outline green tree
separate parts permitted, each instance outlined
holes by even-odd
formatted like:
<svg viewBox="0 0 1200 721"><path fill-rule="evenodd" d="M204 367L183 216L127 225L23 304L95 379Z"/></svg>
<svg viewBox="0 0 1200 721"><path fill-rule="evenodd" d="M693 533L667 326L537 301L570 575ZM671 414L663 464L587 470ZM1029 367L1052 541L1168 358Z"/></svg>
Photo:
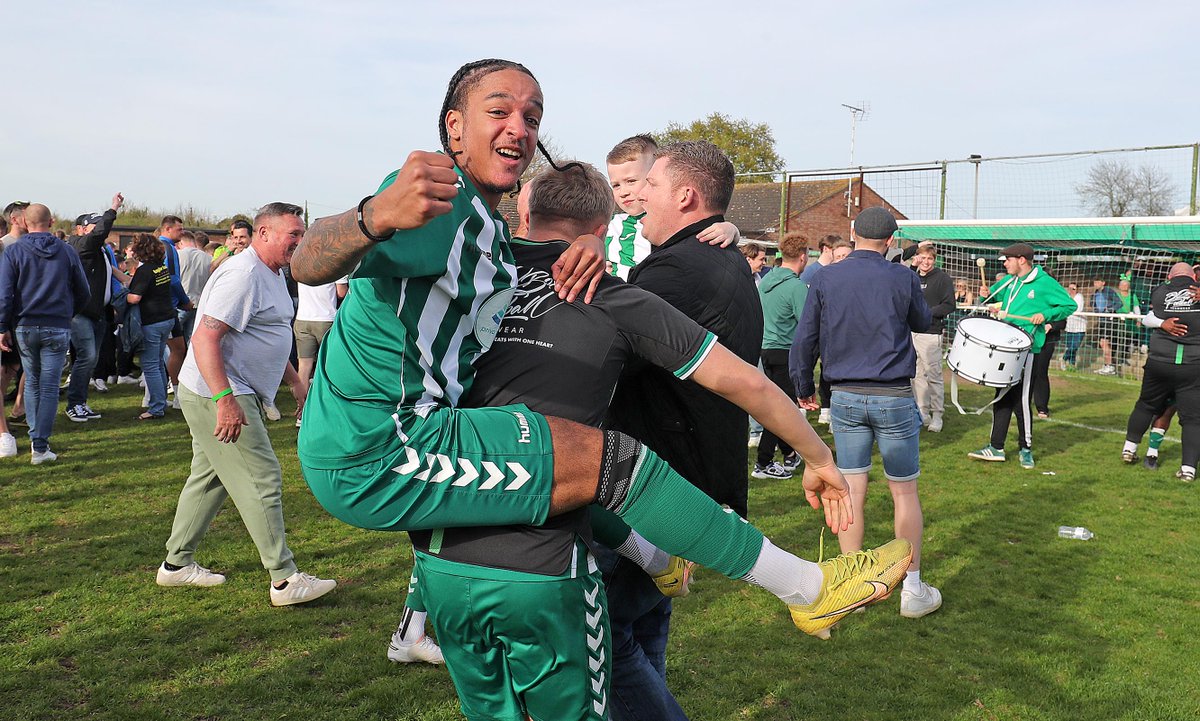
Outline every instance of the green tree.
<svg viewBox="0 0 1200 721"><path fill-rule="evenodd" d="M777 154L773 132L767 123L754 123L746 119L736 118L714 111L704 119L696 120L687 125L672 123L655 136L659 143L664 145L672 142L701 140L711 142L728 155L738 176L736 182L763 182L771 178L741 175L747 173L779 172L785 168L784 159Z"/></svg>

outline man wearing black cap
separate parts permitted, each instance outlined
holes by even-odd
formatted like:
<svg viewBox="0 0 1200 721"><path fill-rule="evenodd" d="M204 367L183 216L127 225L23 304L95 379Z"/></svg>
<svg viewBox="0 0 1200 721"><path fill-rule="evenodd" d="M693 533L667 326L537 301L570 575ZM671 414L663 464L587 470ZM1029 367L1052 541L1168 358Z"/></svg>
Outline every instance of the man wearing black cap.
<svg viewBox="0 0 1200 721"><path fill-rule="evenodd" d="M1064 320L1078 309L1075 302L1067 291L1041 267L1033 265L1034 249L1026 243L1015 243L1000 251L1007 275L992 286L983 302L988 304L994 316L1024 331L1032 337L1032 344L1019 382L1012 387L996 389L997 398L993 406L993 421L990 444L967 455L972 459L997 462L1005 461L1004 444L1011 418L1015 412L1018 427L1019 461L1022 468L1033 469L1031 401L1033 357L1043 349L1047 324Z"/></svg>
<svg viewBox="0 0 1200 721"><path fill-rule="evenodd" d="M913 551L901 594L901 616L915 619L937 610L942 602L940 590L920 580L920 555L924 521L917 489L919 470L919 433L923 424L910 381L916 373L916 355L911 334L927 331L933 319L917 274L884 258L898 227L894 216L883 206L865 209L854 221L855 250L840 262L827 266L813 280L790 354L790 371L802 409L817 410L813 372L818 353L822 364L822 376L831 382L831 415L837 465L849 484L855 520L837 536L843 554L861 550L865 528L863 515L873 446L877 443L895 507L894 526L896 536L910 542Z"/></svg>
<svg viewBox="0 0 1200 721"><path fill-rule="evenodd" d="M87 404L89 386L99 353L99 346L105 334L107 308L111 300L111 280L113 269L103 248L124 199L119 191L113 196L110 208L102 214L83 214L76 219L75 232L65 240L79 254L90 289L89 300L71 320L71 342L75 354L67 390L66 416L73 422L83 422L99 419L101 415L92 410Z"/></svg>

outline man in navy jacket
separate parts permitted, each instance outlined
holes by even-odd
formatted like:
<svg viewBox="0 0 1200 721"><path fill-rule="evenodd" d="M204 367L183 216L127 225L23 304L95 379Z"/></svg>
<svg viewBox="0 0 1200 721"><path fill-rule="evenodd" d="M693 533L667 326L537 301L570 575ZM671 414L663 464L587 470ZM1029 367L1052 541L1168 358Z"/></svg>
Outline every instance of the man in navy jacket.
<svg viewBox="0 0 1200 721"><path fill-rule="evenodd" d="M911 380L916 370L916 355L911 334L928 330L932 314L922 291L919 276L901 265L888 262L883 254L890 248L897 225L891 213L883 207L866 208L853 222L856 249L843 261L825 268L813 281L790 355L790 367L801 406L809 411L819 409L812 376L817 357L821 358L823 378L828 378L832 386L831 425L837 453L837 465L847 479L855 512L853 524L837 536L843 553L861 550L866 522L863 515L873 442L878 444L895 507L895 534L913 544L913 554L901 595L901 615L914 619L935 611L942 604L939 590L920 580L920 551L923 534L923 517L916 484L920 474L918 445L922 419L914 398Z"/></svg>

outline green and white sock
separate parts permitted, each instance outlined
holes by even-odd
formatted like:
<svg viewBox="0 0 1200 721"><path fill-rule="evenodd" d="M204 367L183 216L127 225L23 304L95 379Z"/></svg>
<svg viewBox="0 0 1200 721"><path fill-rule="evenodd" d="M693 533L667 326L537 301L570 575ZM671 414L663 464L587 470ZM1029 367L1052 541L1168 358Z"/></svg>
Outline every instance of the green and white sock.
<svg viewBox="0 0 1200 721"><path fill-rule="evenodd" d="M1149 438L1147 456L1158 456L1160 447L1165 437L1166 429L1151 428Z"/></svg>
<svg viewBox="0 0 1200 721"><path fill-rule="evenodd" d="M731 511L724 509L672 469L657 454L642 448L629 489L616 514L662 551L688 559L733 579L743 579L767 589L788 603L811 603L820 590L823 574L817 564L801 559L774 546L759 530Z"/></svg>

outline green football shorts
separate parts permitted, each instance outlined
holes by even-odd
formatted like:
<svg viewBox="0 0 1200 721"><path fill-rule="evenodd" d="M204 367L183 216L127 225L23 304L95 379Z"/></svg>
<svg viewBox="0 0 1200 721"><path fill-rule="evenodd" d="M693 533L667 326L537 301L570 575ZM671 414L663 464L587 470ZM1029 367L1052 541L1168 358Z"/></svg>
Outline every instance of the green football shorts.
<svg viewBox="0 0 1200 721"><path fill-rule="evenodd" d="M595 561L581 544L577 544L577 558L582 560L577 577L554 577L461 564L417 551L415 561L429 615L459 697L462 713L472 721L524 721L527 715L536 721L598 721L609 718L607 705L611 672L610 630L605 590Z"/></svg>
<svg viewBox="0 0 1200 721"><path fill-rule="evenodd" d="M542 525L549 514L553 476L553 448L546 418L521 405L472 409L436 408L423 417L411 412L399 414L394 444L381 459L344 469L303 468L305 479L317 500L334 516L351 525L374 530L406 531L468 526L525 524Z"/></svg>

